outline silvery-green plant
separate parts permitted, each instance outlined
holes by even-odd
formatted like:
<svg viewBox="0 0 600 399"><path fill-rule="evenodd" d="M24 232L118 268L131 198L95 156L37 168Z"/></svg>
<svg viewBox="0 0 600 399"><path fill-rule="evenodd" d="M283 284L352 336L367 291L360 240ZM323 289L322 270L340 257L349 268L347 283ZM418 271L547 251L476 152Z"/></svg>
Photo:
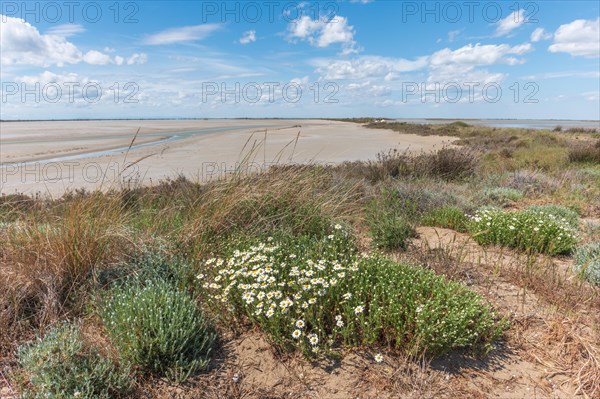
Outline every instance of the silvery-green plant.
<svg viewBox="0 0 600 399"><path fill-rule="evenodd" d="M19 362L29 379L29 386L24 394L24 398L78 398L85 399L110 398L128 391L131 387L130 373L127 367L118 368L110 359L104 357L96 350L85 345L79 326L65 323L51 330L44 337L39 337L33 342L20 347L18 351Z"/></svg>
<svg viewBox="0 0 600 399"><path fill-rule="evenodd" d="M588 244L577 249L575 253L575 271L591 283L600 286L600 242Z"/></svg>
<svg viewBox="0 0 600 399"><path fill-rule="evenodd" d="M150 280L142 284L136 281L112 289L102 305L100 313L111 338L123 362L158 375L163 375L172 380L178 382L185 380L193 373L203 370L208 366L210 353L215 339L215 335L205 316L196 306L195 302L188 294L177 289L171 284L162 280Z"/></svg>

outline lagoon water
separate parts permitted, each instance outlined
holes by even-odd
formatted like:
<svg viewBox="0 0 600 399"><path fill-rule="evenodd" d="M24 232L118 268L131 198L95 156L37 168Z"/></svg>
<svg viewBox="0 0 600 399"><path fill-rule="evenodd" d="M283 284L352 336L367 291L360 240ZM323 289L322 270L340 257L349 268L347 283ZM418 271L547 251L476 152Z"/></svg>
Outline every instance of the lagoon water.
<svg viewBox="0 0 600 399"><path fill-rule="evenodd" d="M425 124L443 124L458 121L462 121L471 124L491 127L506 128L544 129L551 130L558 126L567 129L577 127L582 127L588 129L595 129L600 130L600 121L586 120L559 120L525 119L395 119L395 121L401 122Z"/></svg>

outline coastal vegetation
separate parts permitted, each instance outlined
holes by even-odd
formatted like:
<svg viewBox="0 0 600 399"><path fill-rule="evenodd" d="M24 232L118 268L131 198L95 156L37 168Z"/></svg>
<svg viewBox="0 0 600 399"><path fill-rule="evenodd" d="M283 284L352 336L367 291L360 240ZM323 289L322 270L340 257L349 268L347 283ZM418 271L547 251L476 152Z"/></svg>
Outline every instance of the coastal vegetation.
<svg viewBox="0 0 600 399"><path fill-rule="evenodd" d="M413 134L457 137L451 145L424 153L384 151L375 160L328 165L278 165L256 174L241 173L203 184L181 176L149 186L124 185L101 192L75 191L57 199L19 194L0 196L0 379L6 387L3 394L36 398L169 397L306 397L310 392L333 397L399 397L486 397L477 386L483 383L489 393L529 386L500 380L493 372L500 368L538 378L532 386L541 397L600 396L600 299L598 249L600 238L600 141L592 132L486 128L463 123L423 125L362 119L353 122ZM258 358L271 366L258 372L246 363ZM346 383L316 383L329 378ZM468 374L490 375L490 381Z"/></svg>

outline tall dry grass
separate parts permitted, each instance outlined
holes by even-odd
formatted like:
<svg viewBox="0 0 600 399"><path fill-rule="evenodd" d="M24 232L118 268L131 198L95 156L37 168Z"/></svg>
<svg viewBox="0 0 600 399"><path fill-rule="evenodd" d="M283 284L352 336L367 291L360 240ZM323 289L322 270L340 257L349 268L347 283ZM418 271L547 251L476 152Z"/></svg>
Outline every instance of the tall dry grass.
<svg viewBox="0 0 600 399"><path fill-rule="evenodd" d="M49 207L45 211L24 214L19 219L0 230L2 245L0 249L0 286L4 288L0 294L0 317L1 329L0 344L15 344L14 336L24 328L33 326L42 327L54 322L72 309L76 294L81 294L79 289L95 269L106 266L120 257L133 243L127 224L128 215L113 197L101 195L92 195Z"/></svg>

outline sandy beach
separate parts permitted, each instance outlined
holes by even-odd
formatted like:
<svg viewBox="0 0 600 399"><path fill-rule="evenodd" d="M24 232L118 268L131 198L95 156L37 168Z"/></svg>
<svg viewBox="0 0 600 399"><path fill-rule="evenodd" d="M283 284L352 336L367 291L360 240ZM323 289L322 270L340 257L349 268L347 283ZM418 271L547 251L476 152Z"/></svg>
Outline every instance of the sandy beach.
<svg viewBox="0 0 600 399"><path fill-rule="evenodd" d="M367 129L353 123L319 120L282 120L163 120L6 122L0 123L0 191L4 194L19 192L49 194L55 197L75 188L107 189L129 182L136 184L153 184L160 180L180 174L197 181L205 181L224 176L244 164L243 171L256 172L276 163L339 163L345 161L374 159L379 152L394 148L413 151L429 151L451 142L456 138L435 136L419 136L378 129ZM133 146L128 150L135 136Z"/></svg>

